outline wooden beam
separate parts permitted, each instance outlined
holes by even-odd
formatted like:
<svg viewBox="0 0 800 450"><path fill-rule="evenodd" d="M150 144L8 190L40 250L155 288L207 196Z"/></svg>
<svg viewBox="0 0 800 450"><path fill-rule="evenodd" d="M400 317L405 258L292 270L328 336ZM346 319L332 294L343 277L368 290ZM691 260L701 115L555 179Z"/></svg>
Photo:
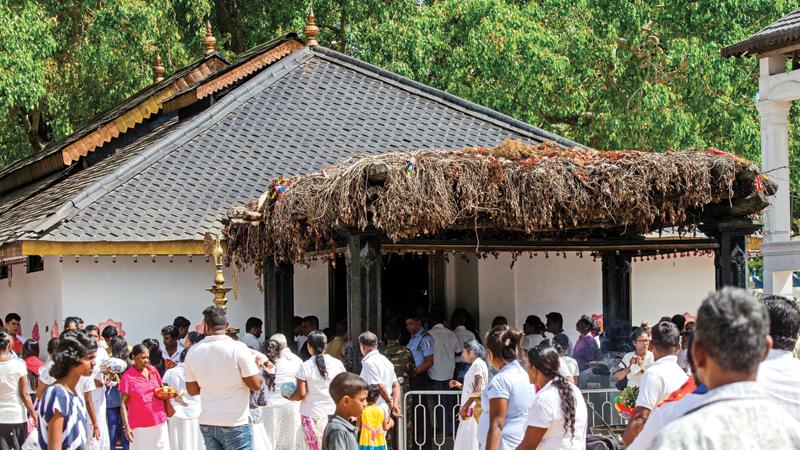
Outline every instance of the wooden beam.
<svg viewBox="0 0 800 450"><path fill-rule="evenodd" d="M139 242L65 242L28 240L18 242L18 254L10 256L55 255L192 255L205 255L203 240L197 240Z"/></svg>
<svg viewBox="0 0 800 450"><path fill-rule="evenodd" d="M631 259L630 254L618 254L614 252L602 252L602 301L604 334L602 344L602 352L622 351L629 342L629 337L632 326Z"/></svg>
<svg viewBox="0 0 800 450"><path fill-rule="evenodd" d="M382 243L382 250L392 252L413 251L493 252L534 251L635 251L657 250L670 251L712 250L718 248L719 244L714 240L709 238L693 239L648 239L619 241L607 240L572 241L499 241L429 240L418 240L402 241L395 243Z"/></svg>

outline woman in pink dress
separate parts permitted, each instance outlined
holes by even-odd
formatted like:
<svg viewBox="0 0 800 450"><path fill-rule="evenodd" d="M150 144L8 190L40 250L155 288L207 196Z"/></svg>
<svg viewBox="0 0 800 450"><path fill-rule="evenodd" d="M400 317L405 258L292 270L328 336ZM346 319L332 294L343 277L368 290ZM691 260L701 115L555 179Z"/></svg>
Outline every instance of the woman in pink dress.
<svg viewBox="0 0 800 450"><path fill-rule="evenodd" d="M134 363L123 374L120 381L119 388L121 399L121 412L126 436L130 443L130 450L170 450L167 422L167 417L171 417L175 413L170 401L157 398L154 394L156 389L162 385L162 380L156 368L149 364L149 349L145 346L140 344L133 347L130 357Z"/></svg>

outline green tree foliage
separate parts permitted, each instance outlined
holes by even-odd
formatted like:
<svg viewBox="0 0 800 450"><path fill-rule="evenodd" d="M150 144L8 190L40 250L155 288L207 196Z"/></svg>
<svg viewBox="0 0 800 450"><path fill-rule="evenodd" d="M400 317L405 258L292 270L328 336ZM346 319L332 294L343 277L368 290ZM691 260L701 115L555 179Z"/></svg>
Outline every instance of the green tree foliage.
<svg viewBox="0 0 800 450"><path fill-rule="evenodd" d="M746 37L800 5L800 0L538 0L315 0L314 9L325 45L597 148L663 150L712 145L758 161L760 145L758 113L755 108L758 63L753 59L723 59L718 50ZM0 165L30 153L80 127L92 116L150 83L152 60L161 53L168 72L200 56L204 21L209 17L217 32L218 46L229 57L279 34L303 29L310 1L304 0L263 1L259 0L39 0L8 3L0 12ZM800 162L800 143L792 139L792 166ZM792 114L792 135L800 122L800 116ZM800 170L793 171L795 186L800 185ZM26 125L39 114L38 128Z"/></svg>

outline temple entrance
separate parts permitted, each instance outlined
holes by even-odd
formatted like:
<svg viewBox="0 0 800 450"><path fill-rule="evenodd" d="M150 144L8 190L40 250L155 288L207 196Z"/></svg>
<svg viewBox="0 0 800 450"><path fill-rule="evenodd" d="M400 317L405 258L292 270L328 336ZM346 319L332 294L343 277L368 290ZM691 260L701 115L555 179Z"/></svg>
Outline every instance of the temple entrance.
<svg viewBox="0 0 800 450"><path fill-rule="evenodd" d="M388 323L391 319L399 322L403 335L402 340L407 341L408 337L403 324L404 319L411 313L416 312L424 316L428 313L431 304L430 291L430 261L428 255L406 254L391 254L383 257L381 285L382 311L382 324ZM331 265L331 278L329 310L330 322L329 326L334 327L337 322L346 320L347 314L347 283L345 258L341 256L336 259L335 267Z"/></svg>

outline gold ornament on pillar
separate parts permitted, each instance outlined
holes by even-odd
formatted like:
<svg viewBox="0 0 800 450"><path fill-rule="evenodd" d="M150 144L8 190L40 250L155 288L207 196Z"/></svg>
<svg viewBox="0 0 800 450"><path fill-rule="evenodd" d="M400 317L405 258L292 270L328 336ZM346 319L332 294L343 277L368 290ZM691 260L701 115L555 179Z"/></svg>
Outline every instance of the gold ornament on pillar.
<svg viewBox="0 0 800 450"><path fill-rule="evenodd" d="M215 267L215 272L214 285L206 290L214 295L212 302L213 304L222 308L226 308L227 302L226 294L233 288L224 287L225 281L222 266L222 257L224 253L219 237L206 232L204 239L204 249L206 254L210 254L214 257Z"/></svg>
<svg viewBox="0 0 800 450"><path fill-rule="evenodd" d="M210 21L207 21L206 26L205 37L203 41L204 51L204 56L208 56L216 51L215 46L217 41L215 37L211 26Z"/></svg>
<svg viewBox="0 0 800 450"><path fill-rule="evenodd" d="M315 22L315 18L314 13L312 8L309 14L307 24L305 28L304 33L307 39L306 44L307 47L317 46L318 44L317 39L316 39L319 33L319 29Z"/></svg>

